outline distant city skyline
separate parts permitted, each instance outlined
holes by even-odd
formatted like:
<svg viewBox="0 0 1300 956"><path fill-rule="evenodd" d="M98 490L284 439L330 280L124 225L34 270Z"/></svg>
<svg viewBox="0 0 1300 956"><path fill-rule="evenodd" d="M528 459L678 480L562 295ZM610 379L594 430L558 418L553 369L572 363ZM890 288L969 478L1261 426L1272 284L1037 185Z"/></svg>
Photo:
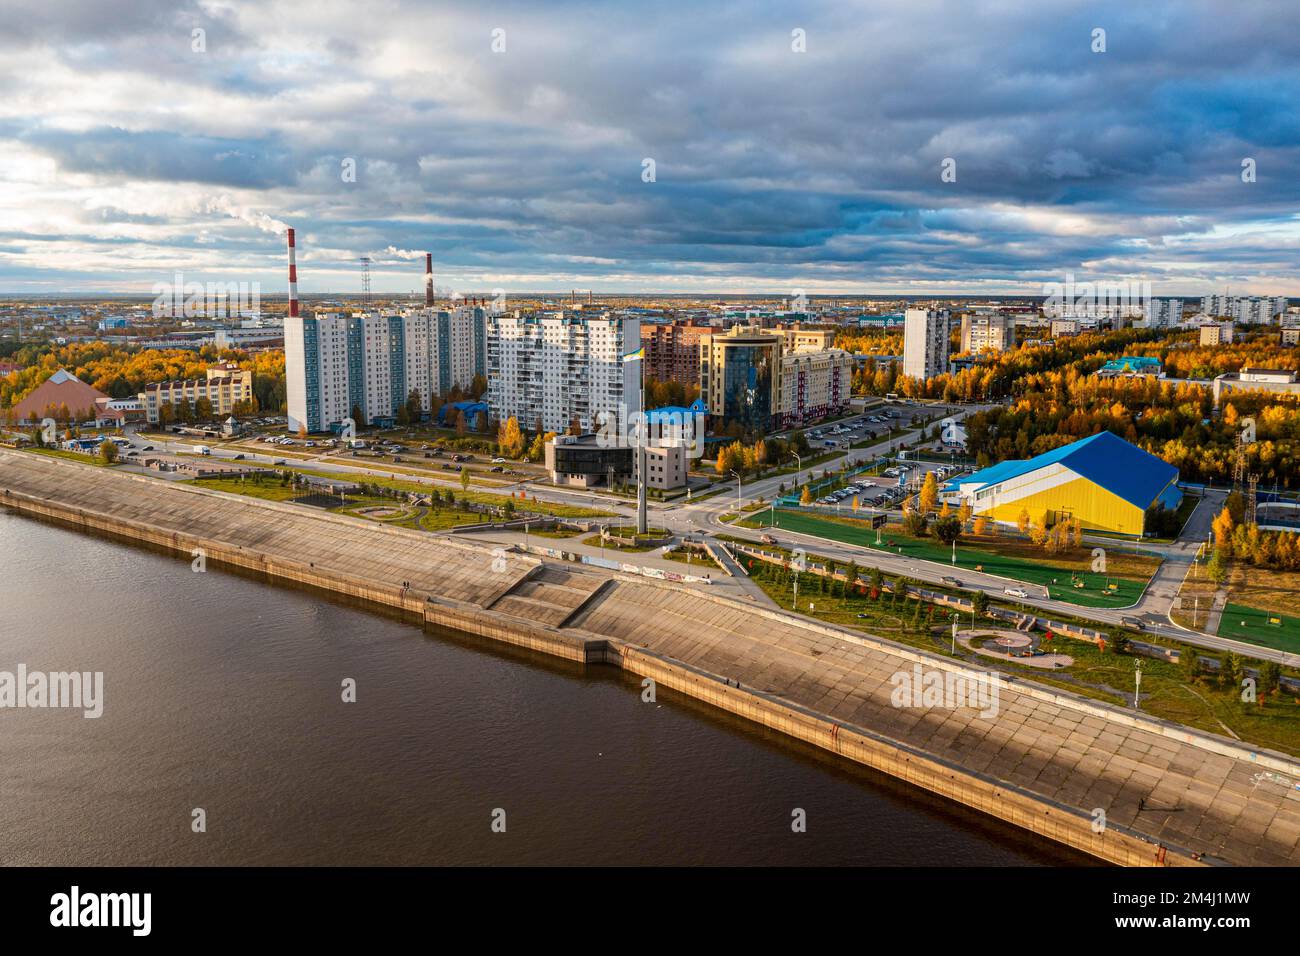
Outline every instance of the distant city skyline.
<svg viewBox="0 0 1300 956"><path fill-rule="evenodd" d="M1220 293L1300 295L1300 103L1300 10L1261 3L1050 3L977 9L973 5L897 2L748 8L505 2L483 12L395 0L379 17L337 0L321 0L305 15L290 4L79 0L55 5L17 0L0 12L0 294L144 294L179 271L195 281L257 281L266 295L283 291L283 227L297 228L302 293L359 293L361 256L369 256L375 295L420 293L422 254L432 252L438 287L467 292L638 294L1034 295L1071 272L1080 280L1148 280L1156 296Z"/></svg>

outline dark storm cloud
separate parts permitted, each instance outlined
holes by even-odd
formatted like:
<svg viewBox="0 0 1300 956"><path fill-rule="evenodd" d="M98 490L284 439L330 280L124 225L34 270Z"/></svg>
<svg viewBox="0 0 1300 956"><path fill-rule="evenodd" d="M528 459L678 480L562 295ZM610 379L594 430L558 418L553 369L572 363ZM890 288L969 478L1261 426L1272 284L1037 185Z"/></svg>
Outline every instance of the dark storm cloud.
<svg viewBox="0 0 1300 956"><path fill-rule="evenodd" d="M439 267L528 276L642 276L646 288L678 275L889 284L931 279L955 286L995 281L1015 286L1090 264L1171 283L1250 274L1296 278L1300 184L1300 9L1265 3L936 3L700 4L677 0L648 7L610 2L473 5L389 3L367 8L323 1L306 14L293 5L87 4L68 22L42 5L7 42L28 52L47 46L64 72L131 90L156 82L158 95L124 93L90 125L62 86L52 109L0 112L0 135L54 158L61 171L181 190L171 225L204 223L208 187L237 190L236 204L304 228L323 263L388 248L435 251ZM207 54L192 57L184 43L191 23L210 30ZM114 207L113 222L149 224L168 214ZM211 242L238 251L241 236L227 229ZM1090 51L1093 28L1106 29L1106 53ZM489 49L494 28L506 29L506 53ZM1257 182L1241 182L1241 161L1257 162ZM807 53L790 50L794 28L806 31ZM956 161L957 182L940 181L943 160ZM641 181L645 157L656 162L656 182ZM356 163L355 183L339 175L348 160ZM39 76L9 77L39 91Z"/></svg>

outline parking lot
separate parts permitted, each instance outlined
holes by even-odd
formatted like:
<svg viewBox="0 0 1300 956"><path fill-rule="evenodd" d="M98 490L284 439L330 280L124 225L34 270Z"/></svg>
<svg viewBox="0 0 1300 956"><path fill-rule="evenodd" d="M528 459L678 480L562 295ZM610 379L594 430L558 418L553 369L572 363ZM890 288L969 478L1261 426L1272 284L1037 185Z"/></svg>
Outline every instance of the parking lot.
<svg viewBox="0 0 1300 956"><path fill-rule="evenodd" d="M805 434L810 446L817 449L847 449L864 442L884 439L889 435L891 427L902 429L911 428L915 422L946 411L940 408L899 404L875 408L854 417L808 430Z"/></svg>
<svg viewBox="0 0 1300 956"><path fill-rule="evenodd" d="M927 473L934 472L936 480L941 483L959 471L957 467L931 462L891 459L891 463L878 474L854 476L848 479L848 484L827 492L814 500L814 507L839 509L844 505L850 505L856 497L859 507L888 509L919 490Z"/></svg>

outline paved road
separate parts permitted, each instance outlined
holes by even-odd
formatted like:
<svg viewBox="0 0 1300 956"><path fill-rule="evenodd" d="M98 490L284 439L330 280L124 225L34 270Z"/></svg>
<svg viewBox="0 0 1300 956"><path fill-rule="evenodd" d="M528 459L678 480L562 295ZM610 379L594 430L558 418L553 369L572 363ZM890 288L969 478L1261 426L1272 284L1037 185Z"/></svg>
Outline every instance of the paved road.
<svg viewBox="0 0 1300 956"><path fill-rule="evenodd" d="M1166 559L1148 589L1134 607L1119 609L1086 608L1044 596L1043 588L1019 584L1030 594L1017 602L1048 614L1079 616L1103 625L1122 625L1124 617L1142 620L1144 631L1212 650L1300 666L1300 656L1187 629L1173 623L1169 616L1173 599L1200 543L1205 541L1226 492L1219 488L1208 492L1193 513L1178 540L1170 544L1143 544L1143 549L1163 553ZM879 567L883 572L941 585L944 577L957 576L966 590L981 590L1005 603L1007 580L963 569L956 573L949 566L781 529L780 539L843 563L855 560L861 568ZM699 501L652 502L653 524L685 536L702 528L757 542L764 532L722 524L718 516L736 509L738 499L727 491ZM506 493L523 489L543 501L597 507L633 520L636 503L605 495L568 491L529 482L495 490ZM460 488L458 480L398 473L378 467L318 461L289 463L351 476L385 476L437 486ZM900 442L913 440L918 433L911 431L863 449L850 450L816 466L817 471L872 460L897 449ZM780 484L796 482L807 474L779 475L741 485L741 503L776 498ZM149 443L163 451L192 451L197 441L143 440L129 434L137 448ZM269 464L284 455L244 452L246 460ZM968 406L952 412L960 420L983 406ZM237 453L213 447L213 456L231 460ZM1112 539L1095 539L1100 546L1116 546Z"/></svg>
<svg viewBox="0 0 1300 956"><path fill-rule="evenodd" d="M1133 608L1107 609L1087 608L1044 596L1043 589L1030 585L1021 585L1030 596L1011 600L1050 615L1070 615L1112 626L1123 625L1125 618L1142 620L1144 631L1218 652L1231 652L1258 659L1272 660L1291 666L1300 666L1300 656L1191 630L1175 624L1168 618L1172 600L1199 544L1204 541L1214 516L1220 508L1225 491L1210 492L1198 505L1179 539L1167 548L1168 557L1161 570L1165 572L1153 593L1145 594ZM941 563L927 561L778 528L776 535L783 544L799 546L842 563L856 561L860 568L879 567L885 574L900 575L935 584L944 584L943 577L957 577L965 590L980 590L1005 603L1008 580L963 569L955 570ZM757 543L766 531L723 524L719 516L735 508L734 498L721 503L713 499L683 511L691 516L693 527L703 526ZM760 497L762 482L749 487L753 497Z"/></svg>

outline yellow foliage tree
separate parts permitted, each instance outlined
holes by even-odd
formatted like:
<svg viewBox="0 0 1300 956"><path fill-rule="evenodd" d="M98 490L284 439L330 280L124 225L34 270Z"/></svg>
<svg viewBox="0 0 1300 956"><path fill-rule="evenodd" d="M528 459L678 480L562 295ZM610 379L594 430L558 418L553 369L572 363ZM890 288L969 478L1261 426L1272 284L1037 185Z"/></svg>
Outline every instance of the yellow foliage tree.
<svg viewBox="0 0 1300 956"><path fill-rule="evenodd" d="M936 509L938 502L938 487L933 471L926 474L919 497L919 505L921 513L928 514Z"/></svg>
<svg viewBox="0 0 1300 956"><path fill-rule="evenodd" d="M498 433L498 444L501 452L504 456L518 459L523 453L525 445L525 440L517 418L511 415L500 427Z"/></svg>

